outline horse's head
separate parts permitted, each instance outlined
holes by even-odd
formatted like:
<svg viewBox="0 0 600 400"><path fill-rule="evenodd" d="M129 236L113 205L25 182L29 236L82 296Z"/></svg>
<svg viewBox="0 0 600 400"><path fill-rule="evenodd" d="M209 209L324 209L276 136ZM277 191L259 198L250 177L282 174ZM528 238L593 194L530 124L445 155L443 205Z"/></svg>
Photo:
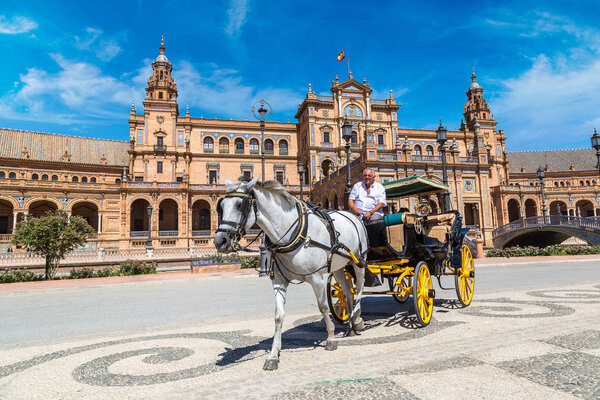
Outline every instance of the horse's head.
<svg viewBox="0 0 600 400"><path fill-rule="evenodd" d="M217 250L221 252L228 252L235 251L238 247L238 243L242 236L253 226L256 221L256 200L253 193L253 189L259 179L257 177L250 181L243 181L233 182L226 178L226 185L227 193L220 203L222 211L222 219L216 233L214 240L214 244Z"/></svg>

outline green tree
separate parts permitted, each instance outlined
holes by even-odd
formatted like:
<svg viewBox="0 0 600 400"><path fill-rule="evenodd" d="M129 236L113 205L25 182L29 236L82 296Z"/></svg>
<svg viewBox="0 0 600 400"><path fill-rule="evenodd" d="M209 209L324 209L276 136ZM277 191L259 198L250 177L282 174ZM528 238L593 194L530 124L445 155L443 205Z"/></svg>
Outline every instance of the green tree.
<svg viewBox="0 0 600 400"><path fill-rule="evenodd" d="M66 254L78 246L86 243L87 237L94 232L93 228L83 219L77 216L69 216L62 210L52 212L48 213L41 217L30 217L18 224L14 233L12 243L26 247L31 251L45 257L45 275L46 279L53 279L58 268L61 260L65 258Z"/></svg>

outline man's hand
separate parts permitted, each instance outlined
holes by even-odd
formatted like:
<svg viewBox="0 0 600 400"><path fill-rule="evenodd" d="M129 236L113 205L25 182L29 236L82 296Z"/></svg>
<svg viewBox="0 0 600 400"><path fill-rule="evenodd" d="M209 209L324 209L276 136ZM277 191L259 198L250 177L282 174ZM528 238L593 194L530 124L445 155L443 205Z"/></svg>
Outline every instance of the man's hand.
<svg viewBox="0 0 600 400"><path fill-rule="evenodd" d="M364 214L363 215L363 220L367 221L368 220L370 219L373 214L371 211L369 211Z"/></svg>

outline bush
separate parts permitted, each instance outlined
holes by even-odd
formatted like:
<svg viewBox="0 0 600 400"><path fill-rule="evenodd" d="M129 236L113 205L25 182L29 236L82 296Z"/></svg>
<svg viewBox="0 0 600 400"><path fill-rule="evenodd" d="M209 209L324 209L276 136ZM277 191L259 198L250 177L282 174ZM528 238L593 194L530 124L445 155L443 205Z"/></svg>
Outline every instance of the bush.
<svg viewBox="0 0 600 400"><path fill-rule="evenodd" d="M30 281L41 280L41 277L36 275L34 272L29 271L25 269L7 269L9 268L0 270L0 283L4 283L25 282Z"/></svg>
<svg viewBox="0 0 600 400"><path fill-rule="evenodd" d="M256 269L260 268L260 256L257 257L253 256L251 257L242 257L241 262L241 268L244 269Z"/></svg>
<svg viewBox="0 0 600 400"><path fill-rule="evenodd" d="M150 263L137 260L129 260L120 264L119 268L106 267L99 270L94 270L91 268L85 268L78 270L72 269L69 278L72 279L118 276L144 275L149 274L156 274L156 263L152 262Z"/></svg>
<svg viewBox="0 0 600 400"><path fill-rule="evenodd" d="M221 253L211 254L203 255L201 259L203 262L203 264L208 264L215 263L213 264L226 263L230 263L241 262L243 258L238 255L237 253L233 253L225 255Z"/></svg>
<svg viewBox="0 0 600 400"><path fill-rule="evenodd" d="M600 246L586 246L576 247L556 245L554 245L543 248L532 246L528 246L524 247L516 246L503 249L491 249L486 253L486 257L507 257L505 258L513 257L536 256L546 256L569 255L579 255L600 254Z"/></svg>

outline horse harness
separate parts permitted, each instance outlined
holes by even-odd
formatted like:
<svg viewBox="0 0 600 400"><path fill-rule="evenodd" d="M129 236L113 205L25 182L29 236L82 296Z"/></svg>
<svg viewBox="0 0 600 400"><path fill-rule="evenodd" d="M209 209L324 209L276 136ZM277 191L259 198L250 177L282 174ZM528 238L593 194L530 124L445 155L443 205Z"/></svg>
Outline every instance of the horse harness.
<svg viewBox="0 0 600 400"><path fill-rule="evenodd" d="M328 251L327 264L318 270L306 275L310 275L322 269L327 268L327 272L331 273L331 263L333 255L338 255L347 259L353 261L352 252L345 244L339 241L339 234L334 227L333 220L328 212L313 203L305 203L299 200L296 205L298 217L282 236L283 239L293 228L292 237L287 243L280 243L281 239L275 242L265 235L265 247L271 252L272 258L270 265L270 278L274 278L273 262L280 266L280 273L282 264L278 260L277 254L283 254L292 252L301 246L314 246ZM242 216L240 222L222 220L220 224L229 225L230 229L217 228L217 232L224 232L233 237L237 243L245 233L245 226L248 220L251 206L256 216L258 212L257 205L253 193L232 192L226 194L224 198L239 197L243 199L240 209ZM314 240L307 235L308 229L308 217L311 212L325 225L330 237L330 246ZM365 267L362 244L359 240L359 253L358 258L360 267Z"/></svg>

